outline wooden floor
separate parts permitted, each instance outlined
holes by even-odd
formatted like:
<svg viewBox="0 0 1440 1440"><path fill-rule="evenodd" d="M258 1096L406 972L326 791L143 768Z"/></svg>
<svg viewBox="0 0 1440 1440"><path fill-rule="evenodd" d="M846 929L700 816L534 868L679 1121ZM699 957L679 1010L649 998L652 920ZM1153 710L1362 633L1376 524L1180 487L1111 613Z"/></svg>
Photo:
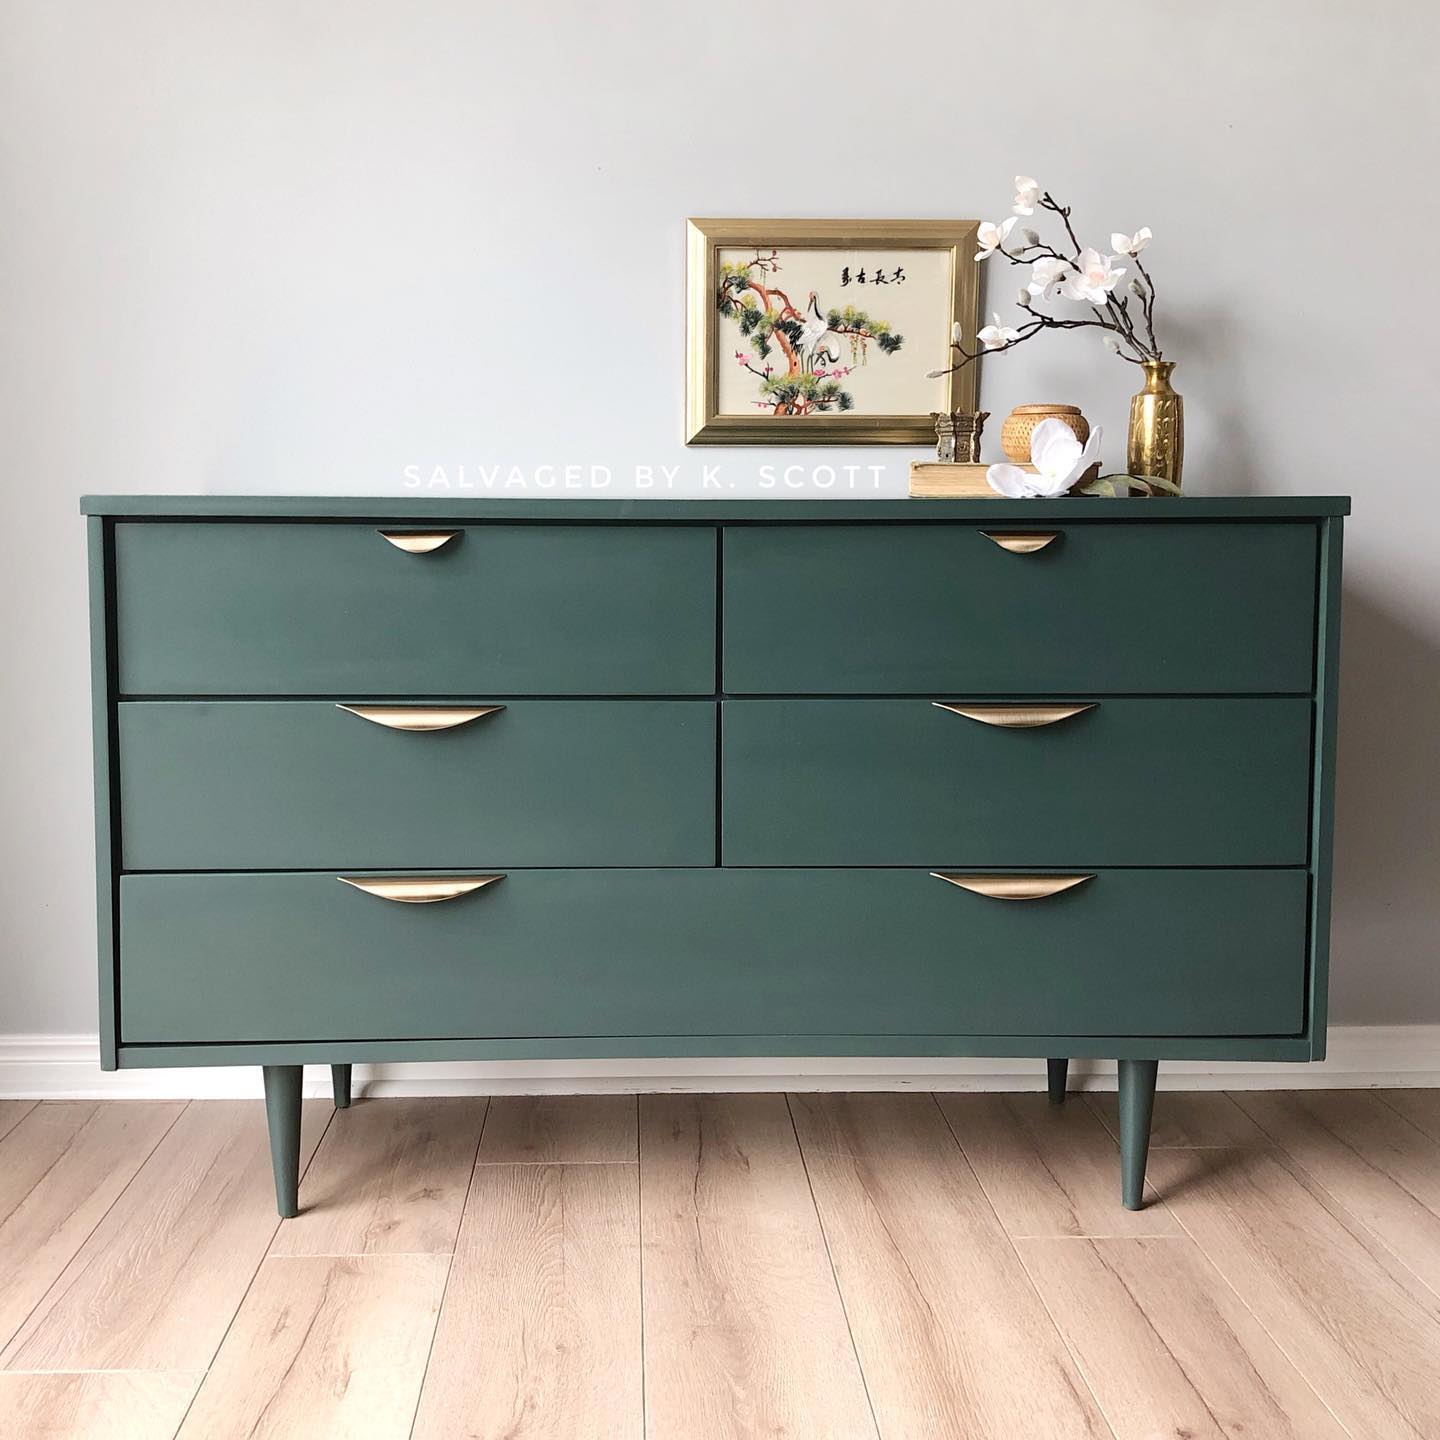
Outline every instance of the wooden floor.
<svg viewBox="0 0 1440 1440"><path fill-rule="evenodd" d="M0 1102L0 1431L6 1440L273 1437L504 1437L508 1440L941 1440L945 1437L1292 1440L1440 1440L1440 1090L1160 1095L1146 1211L1119 1207L1115 1097L1077 1094L1056 1110L1040 1095L780 1095L378 1100L341 1112L307 1101L299 1219L275 1220L262 1108L253 1102Z"/></svg>

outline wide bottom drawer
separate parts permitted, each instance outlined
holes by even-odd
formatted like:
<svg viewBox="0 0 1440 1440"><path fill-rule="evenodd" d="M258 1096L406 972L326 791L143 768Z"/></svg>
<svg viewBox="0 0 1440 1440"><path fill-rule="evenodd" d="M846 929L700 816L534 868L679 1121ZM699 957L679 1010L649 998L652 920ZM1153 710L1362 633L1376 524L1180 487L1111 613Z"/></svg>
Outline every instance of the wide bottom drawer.
<svg viewBox="0 0 1440 1440"><path fill-rule="evenodd" d="M1109 870L1048 899L1009 901L972 893L921 870L519 870L458 900L416 905L383 899L320 873L126 875L120 885L120 1027L124 1044L322 1041L467 1037L994 1034L1065 1035L1284 1035L1303 1030L1307 875L1299 870Z"/></svg>

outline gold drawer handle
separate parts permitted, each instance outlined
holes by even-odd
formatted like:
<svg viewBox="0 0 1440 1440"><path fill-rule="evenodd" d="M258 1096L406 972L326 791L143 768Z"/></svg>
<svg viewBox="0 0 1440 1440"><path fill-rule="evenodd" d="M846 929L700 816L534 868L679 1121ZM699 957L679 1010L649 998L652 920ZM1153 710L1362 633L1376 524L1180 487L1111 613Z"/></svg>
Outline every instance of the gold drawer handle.
<svg viewBox="0 0 1440 1440"><path fill-rule="evenodd" d="M427 531L392 531L382 530L378 532L384 539L397 548L411 554L426 554L436 551L460 534L459 530Z"/></svg>
<svg viewBox="0 0 1440 1440"><path fill-rule="evenodd" d="M411 732L441 731L456 728L504 709L504 704L479 707L437 707L394 705L353 705L338 703L336 708L390 729Z"/></svg>
<svg viewBox="0 0 1440 1440"><path fill-rule="evenodd" d="M1031 900L1049 897L1070 889L1094 878L1093 875L1021 875L961 874L931 872L932 876L971 892L991 898L1010 901Z"/></svg>
<svg viewBox="0 0 1440 1440"><path fill-rule="evenodd" d="M336 876L341 882L383 899L405 903L432 903L454 899L473 892L505 878L503 874L469 876L365 877Z"/></svg>
<svg viewBox="0 0 1440 1440"><path fill-rule="evenodd" d="M935 707L991 726L1007 728L1034 728L1052 725L1098 707L1094 702L1075 705L1032 706L1016 705L994 705L970 706L941 702L931 702Z"/></svg>
<svg viewBox="0 0 1440 1440"><path fill-rule="evenodd" d="M1059 532L992 532L982 531L981 534L1003 549L1016 554L1029 554L1041 550L1059 538Z"/></svg>

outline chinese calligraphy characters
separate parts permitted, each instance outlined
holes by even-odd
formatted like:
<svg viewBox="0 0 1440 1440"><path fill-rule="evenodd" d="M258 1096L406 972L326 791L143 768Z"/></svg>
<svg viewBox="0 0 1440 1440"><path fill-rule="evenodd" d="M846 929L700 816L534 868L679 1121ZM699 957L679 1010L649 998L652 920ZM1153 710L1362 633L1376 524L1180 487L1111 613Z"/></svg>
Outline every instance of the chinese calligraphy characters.
<svg viewBox="0 0 1440 1440"><path fill-rule="evenodd" d="M849 287L852 283L861 285L904 284L907 278L903 266L897 266L887 273L886 267L872 266L869 270L863 265L853 272L850 266L843 267L840 276L841 287Z"/></svg>

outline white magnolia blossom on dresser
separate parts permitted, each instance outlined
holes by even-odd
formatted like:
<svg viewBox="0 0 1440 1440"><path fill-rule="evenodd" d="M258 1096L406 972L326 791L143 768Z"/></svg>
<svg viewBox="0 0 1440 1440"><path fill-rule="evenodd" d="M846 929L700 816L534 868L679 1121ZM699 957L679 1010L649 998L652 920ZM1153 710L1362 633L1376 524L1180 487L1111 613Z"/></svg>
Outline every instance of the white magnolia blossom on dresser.
<svg viewBox="0 0 1440 1440"><path fill-rule="evenodd" d="M1050 417L1036 426L1031 437L1031 459L1038 473L1031 474L1014 464L994 464L987 469L986 478L992 489L1009 498L1054 498L1065 494L1082 479L1091 468L1098 465L1103 428L1096 426L1083 446L1071 428L1062 420Z"/></svg>

